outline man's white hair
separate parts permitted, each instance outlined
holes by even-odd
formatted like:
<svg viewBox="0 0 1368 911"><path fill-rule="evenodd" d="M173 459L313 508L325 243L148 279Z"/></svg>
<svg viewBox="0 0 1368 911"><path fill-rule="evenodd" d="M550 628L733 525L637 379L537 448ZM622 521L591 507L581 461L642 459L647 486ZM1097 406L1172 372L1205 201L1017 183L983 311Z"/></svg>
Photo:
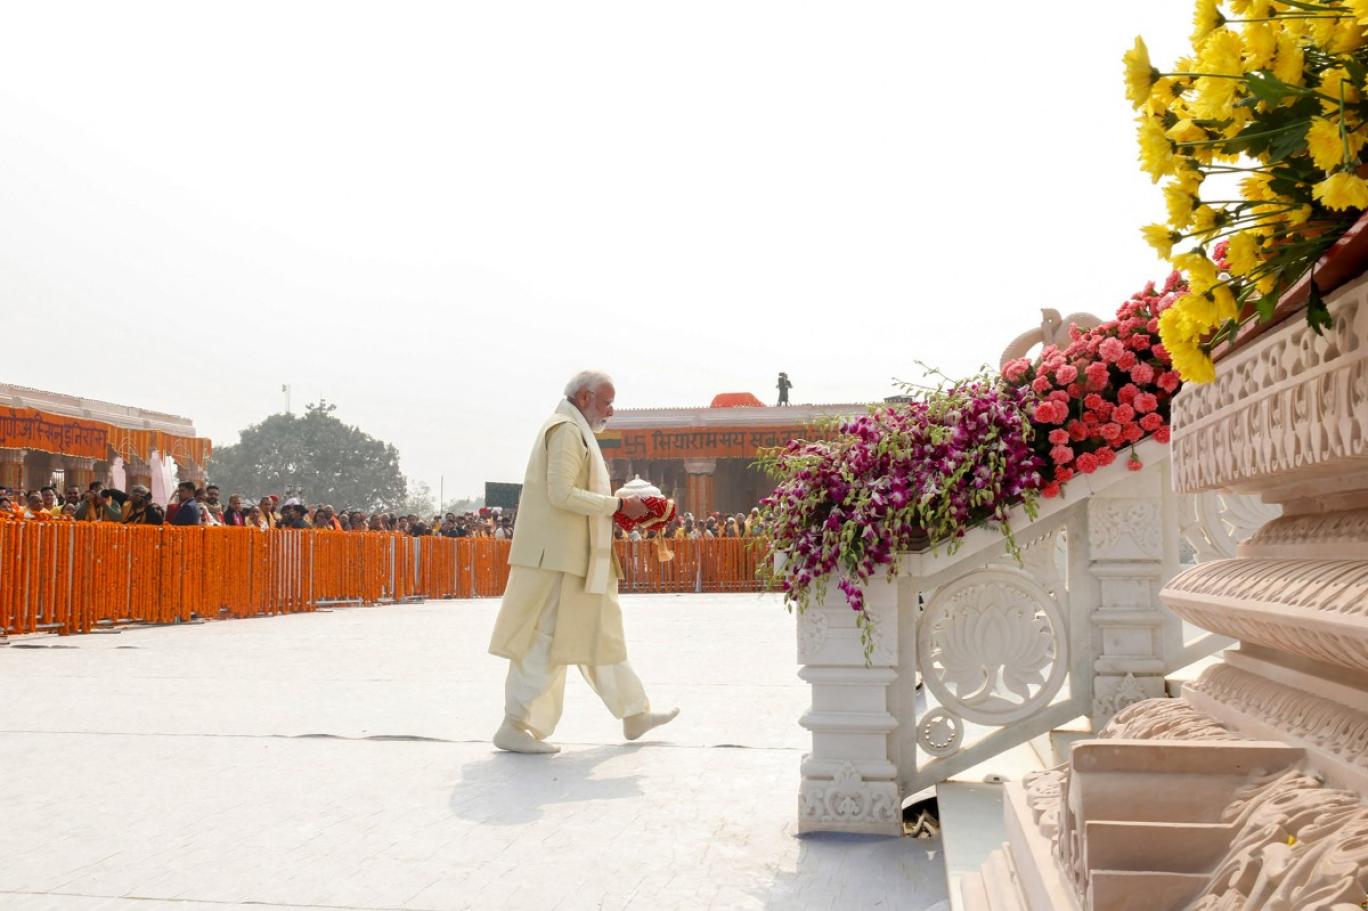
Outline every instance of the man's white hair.
<svg viewBox="0 0 1368 911"><path fill-rule="evenodd" d="M594 391L606 384L611 386L614 382L607 373L601 371L587 370L578 373L568 381L565 387L564 392L566 398L572 400L582 390Z"/></svg>

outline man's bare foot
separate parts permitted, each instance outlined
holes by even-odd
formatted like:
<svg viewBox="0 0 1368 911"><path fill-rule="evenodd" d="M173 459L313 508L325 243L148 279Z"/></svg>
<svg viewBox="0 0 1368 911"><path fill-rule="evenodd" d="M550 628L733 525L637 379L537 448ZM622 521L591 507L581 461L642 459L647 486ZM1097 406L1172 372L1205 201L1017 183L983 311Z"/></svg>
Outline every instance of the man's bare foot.
<svg viewBox="0 0 1368 911"><path fill-rule="evenodd" d="M525 731L515 726L506 719L493 737L493 744L498 748L506 751L529 754L549 754L559 752L560 748L555 745L538 740Z"/></svg>
<svg viewBox="0 0 1368 911"><path fill-rule="evenodd" d="M672 721L679 713L679 709L675 708L665 713L656 713L646 712L624 718L623 723L624 735L627 740L632 741L636 740L652 729Z"/></svg>

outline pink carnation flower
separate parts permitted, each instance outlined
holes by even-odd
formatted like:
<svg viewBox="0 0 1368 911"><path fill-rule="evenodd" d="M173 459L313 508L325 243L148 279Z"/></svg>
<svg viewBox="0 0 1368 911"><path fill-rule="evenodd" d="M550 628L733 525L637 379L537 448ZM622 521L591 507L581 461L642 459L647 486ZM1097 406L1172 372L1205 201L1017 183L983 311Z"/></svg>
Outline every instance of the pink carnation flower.
<svg viewBox="0 0 1368 911"><path fill-rule="evenodd" d="M1061 429L1051 430L1048 436L1049 442L1054 446L1062 446L1070 442L1070 434L1067 430Z"/></svg>
<svg viewBox="0 0 1368 911"><path fill-rule="evenodd" d="M1078 373L1077 369L1073 365L1065 364L1056 369L1055 374L1055 379L1058 384L1065 385L1072 383L1077 379Z"/></svg>
<svg viewBox="0 0 1368 911"><path fill-rule="evenodd" d="M1100 467L1108 466L1114 462L1116 457L1114 449L1108 448L1098 449L1094 454Z"/></svg>
<svg viewBox="0 0 1368 911"><path fill-rule="evenodd" d="M1163 444L1169 443L1171 436L1171 427L1165 426L1154 432L1154 439Z"/></svg>
<svg viewBox="0 0 1368 911"><path fill-rule="evenodd" d="M1024 358L1018 358L1009 362L1003 369L1003 375L1006 380L1011 383L1016 383L1021 380L1030 367L1030 362Z"/></svg>
<svg viewBox="0 0 1368 911"><path fill-rule="evenodd" d="M1146 414L1139 421L1140 426L1147 432L1153 432L1159 429L1163 424L1163 417L1154 412Z"/></svg>
<svg viewBox="0 0 1368 911"><path fill-rule="evenodd" d="M1109 376L1109 370L1105 363L1096 361L1091 363L1085 368L1085 372L1089 385L1094 388L1099 388L1103 386L1108 382Z"/></svg>
<svg viewBox="0 0 1368 911"><path fill-rule="evenodd" d="M1065 446L1054 446L1050 451L1050 458L1057 464L1066 464L1074 459L1074 453L1071 447Z"/></svg>
<svg viewBox="0 0 1368 911"><path fill-rule="evenodd" d="M1149 363L1141 362L1132 367L1130 371L1130 377L1137 385L1146 385L1152 382L1155 377L1155 372L1153 367Z"/></svg>
<svg viewBox="0 0 1368 911"><path fill-rule="evenodd" d="M1151 393L1145 392L1141 392L1135 398L1133 403L1136 411L1142 413L1154 412L1158 406L1157 397Z"/></svg>
<svg viewBox="0 0 1368 911"><path fill-rule="evenodd" d="M1097 457L1091 453L1085 453L1077 457L1076 463L1077 467L1082 473L1087 474L1093 473L1097 469L1099 464Z"/></svg>
<svg viewBox="0 0 1368 911"><path fill-rule="evenodd" d="M1047 376L1042 374L1035 377L1031 384L1032 389L1038 394L1044 394L1052 388L1052 384Z"/></svg>
<svg viewBox="0 0 1368 911"><path fill-rule="evenodd" d="M1112 419L1117 422L1123 424L1130 422L1135 417L1135 409L1129 405L1121 405L1114 408L1112 415Z"/></svg>
<svg viewBox="0 0 1368 911"><path fill-rule="evenodd" d="M1158 377L1157 384L1164 392L1171 394L1175 392L1181 384L1181 380L1178 374L1174 371L1166 371Z"/></svg>
<svg viewBox="0 0 1368 911"><path fill-rule="evenodd" d="M1118 338L1110 337L1103 340L1100 344L1098 350L1102 357L1109 362L1116 362L1126 351L1124 344Z"/></svg>

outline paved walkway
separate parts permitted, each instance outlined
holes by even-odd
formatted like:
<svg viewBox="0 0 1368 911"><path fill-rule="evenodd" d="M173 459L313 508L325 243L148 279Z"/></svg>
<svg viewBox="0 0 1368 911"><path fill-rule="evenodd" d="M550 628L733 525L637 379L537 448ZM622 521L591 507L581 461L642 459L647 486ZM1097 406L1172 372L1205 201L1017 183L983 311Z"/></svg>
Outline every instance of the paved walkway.
<svg viewBox="0 0 1368 911"><path fill-rule="evenodd" d="M938 842L837 836L795 837L797 770L804 739L796 720L807 705L806 688L795 676L792 622L772 595L625 596L629 648L656 707L682 706L682 717L641 743L630 745L581 679L572 676L554 758L500 754L487 741L501 717L503 662L483 653L496 606L493 601L450 601L69 637L28 637L0 650L0 907L8 911L219 911L224 908L457 909L924 909L943 906L945 886Z"/></svg>

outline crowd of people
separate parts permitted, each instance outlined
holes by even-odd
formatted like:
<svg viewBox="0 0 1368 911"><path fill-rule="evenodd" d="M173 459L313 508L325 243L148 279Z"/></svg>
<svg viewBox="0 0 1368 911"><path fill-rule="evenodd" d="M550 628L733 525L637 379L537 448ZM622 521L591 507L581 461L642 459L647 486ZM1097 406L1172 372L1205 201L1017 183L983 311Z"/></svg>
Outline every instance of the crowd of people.
<svg viewBox="0 0 1368 911"><path fill-rule="evenodd" d="M235 494L224 500L219 486L211 484L201 487L189 481L179 483L174 499L164 508L155 502L147 487L135 484L127 492L93 481L85 491L69 486L63 495L52 485L23 493L0 487L0 519L43 521L87 521L129 524L196 526L243 526L263 529L282 528L396 532L419 536L511 538L515 513L494 508L458 514L453 512L425 517L411 513L336 508L328 504L309 505L297 498L263 495L252 501Z"/></svg>
<svg viewBox="0 0 1368 911"><path fill-rule="evenodd" d="M244 526L265 529L275 528L397 532L417 536L512 538L516 512L484 507L475 512L437 514L430 517L386 511L338 509L328 504L309 505L297 498L263 495L251 501L235 493L224 500L218 485L199 486L186 480L180 483L171 502L164 508L155 502L147 486L135 485L125 492L93 481L85 491L69 486L63 495L53 485L23 493L0 487L0 519L43 521L90 521L132 524L194 526ZM754 537L765 534L759 508L746 513L714 513L700 517L685 512L662 529L626 532L614 525L617 539L651 540L662 536L669 540L681 540Z"/></svg>

